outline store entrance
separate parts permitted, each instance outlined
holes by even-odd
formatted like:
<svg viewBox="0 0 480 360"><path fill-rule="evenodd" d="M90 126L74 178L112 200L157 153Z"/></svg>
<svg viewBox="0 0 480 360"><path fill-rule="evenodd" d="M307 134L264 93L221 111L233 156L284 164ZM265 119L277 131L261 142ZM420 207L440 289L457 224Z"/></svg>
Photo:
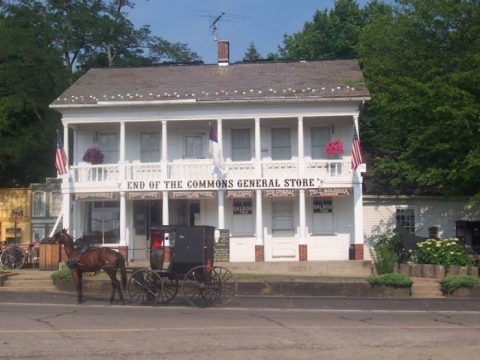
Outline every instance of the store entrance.
<svg viewBox="0 0 480 360"><path fill-rule="evenodd" d="M162 225L162 202L160 201L138 200L140 201L134 201L134 245L132 250L133 252L133 258L137 260L147 259L149 254L150 234L150 230L152 226L157 226Z"/></svg>
<svg viewBox="0 0 480 360"><path fill-rule="evenodd" d="M200 225L200 202L193 200L174 200L170 202L171 207L170 216L170 223L176 225L187 225L189 226Z"/></svg>

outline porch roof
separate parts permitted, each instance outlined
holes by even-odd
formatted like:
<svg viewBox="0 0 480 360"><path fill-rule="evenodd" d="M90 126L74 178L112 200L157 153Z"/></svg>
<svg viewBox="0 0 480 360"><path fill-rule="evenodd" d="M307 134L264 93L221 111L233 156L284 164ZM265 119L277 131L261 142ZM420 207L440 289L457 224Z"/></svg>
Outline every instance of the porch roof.
<svg viewBox="0 0 480 360"><path fill-rule="evenodd" d="M52 107L91 105L99 105L104 103L153 102L185 102L272 101L298 101L338 99L356 100L368 98L369 94L358 64L355 60L330 60L332 61L237 63L226 66L212 65L164 65L152 67L124 68L97 68L91 69L70 87L52 103Z"/></svg>

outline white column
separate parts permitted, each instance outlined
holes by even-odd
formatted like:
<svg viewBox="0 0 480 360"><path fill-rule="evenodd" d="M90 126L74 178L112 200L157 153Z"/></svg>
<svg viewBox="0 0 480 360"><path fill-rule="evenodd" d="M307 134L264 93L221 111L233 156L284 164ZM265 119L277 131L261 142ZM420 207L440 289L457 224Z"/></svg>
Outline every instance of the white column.
<svg viewBox="0 0 480 360"><path fill-rule="evenodd" d="M169 225L169 201L168 192L166 191L164 191L162 195L163 196L162 203L162 221L163 225Z"/></svg>
<svg viewBox="0 0 480 360"><path fill-rule="evenodd" d="M256 190L256 244L254 245L264 245L263 232L263 221L262 200L262 191L260 190Z"/></svg>
<svg viewBox="0 0 480 360"><path fill-rule="evenodd" d="M69 230L70 234L72 234L72 229L70 229L70 222L71 214L70 209L71 205L70 198L70 193L63 193L63 203L62 207L63 211L63 221L62 228ZM62 191L69 191L69 190L62 187L64 190Z"/></svg>
<svg viewBox="0 0 480 360"><path fill-rule="evenodd" d="M303 189L299 190L299 243L300 245L307 244L306 239L306 212L305 195L305 191L306 190Z"/></svg>
<svg viewBox="0 0 480 360"><path fill-rule="evenodd" d="M122 246L127 246L126 231L125 232L126 226L126 194L123 190L120 193L120 240L119 245ZM132 249L129 249L129 253L130 251Z"/></svg>
<svg viewBox="0 0 480 360"><path fill-rule="evenodd" d="M361 173L362 167L360 166L354 171L353 178L353 186L354 208L354 244L363 244L364 240L363 235L364 235L363 212L363 200L362 187L363 179ZM358 119L359 117L358 114L353 116L354 125L357 132L357 136L359 136L359 128Z"/></svg>
<svg viewBox="0 0 480 360"><path fill-rule="evenodd" d="M224 205L225 197L225 191L223 190L219 190L218 193L218 228L221 229L225 229L225 209Z"/></svg>
<svg viewBox="0 0 480 360"><path fill-rule="evenodd" d="M69 131L68 126L69 125L65 124L63 126L63 140L64 150L67 157L67 169L70 163L69 158Z"/></svg>
<svg viewBox="0 0 480 360"><path fill-rule="evenodd" d="M255 161L256 177L260 177L262 172L261 165L261 137L260 122L260 118L255 118Z"/></svg>
<svg viewBox="0 0 480 360"><path fill-rule="evenodd" d="M125 149L126 145L125 138L125 123L126 122L122 121L120 123L120 143L119 160L122 164L125 160Z"/></svg>
<svg viewBox="0 0 480 360"><path fill-rule="evenodd" d="M300 177L303 177L305 173L304 158L304 132L303 121L303 117L298 117L298 164L299 168L298 169L298 173Z"/></svg>
<svg viewBox="0 0 480 360"><path fill-rule="evenodd" d="M167 180L168 164L167 141L167 121L163 120L162 123L162 127L161 132L162 136L161 145L161 158L162 166L161 164L162 172L162 177Z"/></svg>

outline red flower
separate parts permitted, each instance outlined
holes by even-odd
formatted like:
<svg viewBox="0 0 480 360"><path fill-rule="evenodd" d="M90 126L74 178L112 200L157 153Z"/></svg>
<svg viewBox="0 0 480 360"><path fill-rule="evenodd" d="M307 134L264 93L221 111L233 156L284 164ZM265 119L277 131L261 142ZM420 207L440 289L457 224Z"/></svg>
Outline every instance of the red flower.
<svg viewBox="0 0 480 360"><path fill-rule="evenodd" d="M329 156L335 156L343 154L344 150L344 146L342 142L337 138L332 138L325 146L325 153Z"/></svg>
<svg viewBox="0 0 480 360"><path fill-rule="evenodd" d="M89 162L92 164L99 164L103 163L104 157L104 156L100 149L99 149L95 147L93 148L89 148L85 153L82 161Z"/></svg>

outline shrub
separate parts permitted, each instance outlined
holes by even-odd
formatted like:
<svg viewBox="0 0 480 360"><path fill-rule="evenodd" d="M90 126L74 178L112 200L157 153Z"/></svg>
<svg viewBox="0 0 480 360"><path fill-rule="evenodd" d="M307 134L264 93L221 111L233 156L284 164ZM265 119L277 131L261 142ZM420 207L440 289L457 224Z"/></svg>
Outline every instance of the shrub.
<svg viewBox="0 0 480 360"><path fill-rule="evenodd" d="M72 276L71 272L69 268L65 266L62 266L59 271L53 272L51 275L51 277L54 283L55 284L57 280L66 280L70 281L72 280Z"/></svg>
<svg viewBox="0 0 480 360"><path fill-rule="evenodd" d="M394 269L396 263L401 261L405 261L408 256L405 252L402 243L401 239L399 235L385 234L374 240L373 241L377 243L374 246L374 251L372 254L372 258L378 275L392 273Z"/></svg>
<svg viewBox="0 0 480 360"><path fill-rule="evenodd" d="M465 287L472 288L475 284L479 284L480 280L477 277L464 275L456 275L452 276L447 276L441 280L441 285L442 291L446 294L450 294L456 289L461 287Z"/></svg>
<svg viewBox="0 0 480 360"><path fill-rule="evenodd" d="M421 264L434 264L443 265L447 268L452 265L463 266L471 265L471 260L465 246L459 243L457 238L443 240L429 239L417 244L417 262Z"/></svg>
<svg viewBox="0 0 480 360"><path fill-rule="evenodd" d="M382 285L394 287L412 287L412 281L410 277L406 275L402 274L394 273L387 273L382 275L374 276L370 276L367 281L372 285Z"/></svg>

